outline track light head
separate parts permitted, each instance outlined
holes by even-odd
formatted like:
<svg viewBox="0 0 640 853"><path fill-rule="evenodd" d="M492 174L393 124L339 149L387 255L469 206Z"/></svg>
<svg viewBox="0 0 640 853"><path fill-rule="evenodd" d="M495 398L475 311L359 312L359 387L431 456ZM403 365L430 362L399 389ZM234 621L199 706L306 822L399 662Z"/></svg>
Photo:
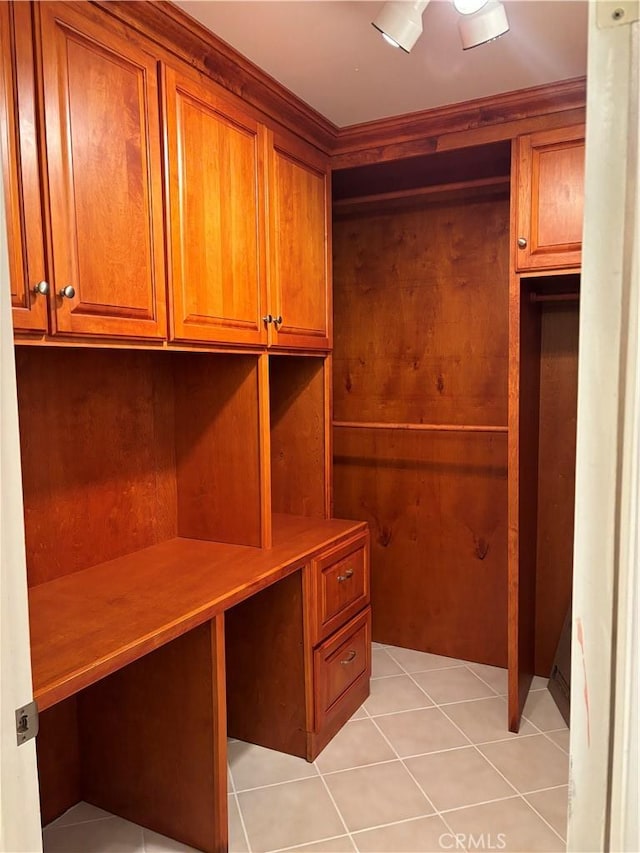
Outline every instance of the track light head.
<svg viewBox="0 0 640 853"><path fill-rule="evenodd" d="M503 4L497 0L488 0L479 10L472 13L463 14L459 20L458 27L464 51L493 40L509 31L509 25ZM458 2L455 7L458 8Z"/></svg>
<svg viewBox="0 0 640 853"><path fill-rule="evenodd" d="M412 2L412 0L391 0L386 2L372 24L375 28L379 30L386 41L395 47L399 47L409 53L422 33L422 14L428 4L429 0L420 0L420 2Z"/></svg>

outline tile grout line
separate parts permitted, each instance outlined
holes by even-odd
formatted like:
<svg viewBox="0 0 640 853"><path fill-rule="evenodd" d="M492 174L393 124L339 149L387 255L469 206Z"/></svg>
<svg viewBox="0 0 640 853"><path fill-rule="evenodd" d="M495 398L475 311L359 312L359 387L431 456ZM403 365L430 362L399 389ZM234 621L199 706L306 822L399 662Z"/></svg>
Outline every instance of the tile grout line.
<svg viewBox="0 0 640 853"><path fill-rule="evenodd" d="M252 849L248 834L237 791L233 774L230 764L228 763L227 765L229 777L231 782L232 791L230 792L233 796L239 816L241 826L248 853L252 853ZM229 816L227 819L229 824Z"/></svg>
<svg viewBox="0 0 640 853"><path fill-rule="evenodd" d="M563 843L566 849L566 842L553 827L525 798L524 794L519 791L491 760L491 759L482 752L477 744L472 744L477 753L494 769L515 792L518 797L530 808L537 814L540 818ZM530 738L533 735L525 735L518 737L517 735L513 738L508 739L510 740ZM457 724L448 716L444 710L440 709L450 722L458 728ZM490 741L483 745L490 745ZM535 732L533 736L538 736ZM461 729L458 729L464 734Z"/></svg>
<svg viewBox="0 0 640 853"><path fill-rule="evenodd" d="M544 817L532 806L507 778L490 760L487 756L483 754L475 743L473 743L469 737L449 716L440 706L435 705L441 712L469 742L469 744L473 747L480 757L484 759L503 779L515 792L516 796L522 800L524 804L533 810L540 818L562 842L566 850L566 842ZM427 697L433 701L432 698L424 688L412 677L411 673L407 673L417 686L424 692ZM444 820L450 830L451 829L440 811L440 817ZM505 799L511 799L514 797L510 797Z"/></svg>
<svg viewBox="0 0 640 853"><path fill-rule="evenodd" d="M453 834L452 828L447 821L442 815L425 791L403 759L399 754L389 739L377 724L374 717L369 717L379 733L384 739L397 757L403 767L414 783L425 798L426 801L433 810L433 814L438 816L442 821L449 832ZM422 817L427 817L431 815L422 815ZM357 843L355 843L356 848L359 850Z"/></svg>
<svg viewBox="0 0 640 853"><path fill-rule="evenodd" d="M436 703L425 688L417 682L413 676L420 673L411 673L407 671L397 659L393 657L392 653L388 652L389 655L411 679L416 686L426 695L429 700L433 702L433 706L439 709L444 716L448 719L469 742L470 745L474 748L478 755L486 761L503 779L514 791L516 796L520 798L549 828L562 842L566 848L566 842L548 821L526 800L524 795L515 788L515 787L497 767L490 760L487 756L482 753L477 744L473 743L469 737L445 711L446 705L442 706ZM547 738L544 732L536 725L523 715L524 719L532 725L534 729L534 736L539 735L545 736L545 739L554 745L560 752L565 752L549 738ZM495 692L495 689L490 685L485 682L482 682L488 687ZM497 692L495 697L484 697L487 698L505 698L503 697L498 697ZM504 742L508 740L513 740L513 738L508 738L498 742ZM384 734L376 724L376 727L384 737ZM476 700L465 700L468 701L484 701L481 699ZM443 820L445 820L441 812L438 812ZM531 735L524 735L520 737L531 737ZM464 664L468 671L473 672ZM438 669L434 670L424 670L427 671L438 671ZM375 720L372 716L372 720L375 725ZM511 797L509 798L501 798L504 799L511 799L515 797ZM482 681L483 681L480 676L476 676ZM461 704L459 703L446 703L449 704ZM458 668L456 667L449 667L449 669L454 668ZM409 773L409 768L406 768ZM484 805L482 804L474 804L477 805ZM414 779L418 785L417 780ZM488 744L492 742L487 742ZM423 789L419 786L421 790Z"/></svg>
<svg viewBox="0 0 640 853"><path fill-rule="evenodd" d="M330 799L333 804L344 827L347 836L355 848L352 836L346 821L343 816L341 811L322 773L317 766L315 760L313 764L318 773L324 787Z"/></svg>

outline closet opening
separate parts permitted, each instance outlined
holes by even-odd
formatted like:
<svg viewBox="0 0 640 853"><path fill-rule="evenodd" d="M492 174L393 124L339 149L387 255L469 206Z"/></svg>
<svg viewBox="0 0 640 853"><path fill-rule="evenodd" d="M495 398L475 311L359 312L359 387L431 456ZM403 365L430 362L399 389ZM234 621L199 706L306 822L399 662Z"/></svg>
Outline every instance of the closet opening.
<svg viewBox="0 0 640 853"><path fill-rule="evenodd" d="M580 274L521 277L520 316L521 334L520 357L520 499L525 505L528 524L520 529L520 572L529 600L525 605L532 617L531 646L530 651L534 674L549 678L565 619L570 607L572 586L576 440Z"/></svg>
<svg viewBox="0 0 640 853"><path fill-rule="evenodd" d="M507 665L507 527L508 317L511 142L500 142L339 171L334 174L334 477L335 513L368 521L372 537L373 639L379 642L502 667Z"/></svg>

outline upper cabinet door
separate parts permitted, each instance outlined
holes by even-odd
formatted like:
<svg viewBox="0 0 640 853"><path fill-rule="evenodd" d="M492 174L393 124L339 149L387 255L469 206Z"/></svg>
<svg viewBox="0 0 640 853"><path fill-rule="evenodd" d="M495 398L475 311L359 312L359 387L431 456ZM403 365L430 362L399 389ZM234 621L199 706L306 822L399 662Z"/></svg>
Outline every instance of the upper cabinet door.
<svg viewBox="0 0 640 853"><path fill-rule="evenodd" d="M269 247L271 260L269 312L273 315L272 345L285 348L326 349L331 345L330 322L331 311L330 300L329 175L326 161L317 151L287 135L275 133L272 138L268 187L270 216Z"/></svg>
<svg viewBox="0 0 640 853"><path fill-rule="evenodd" d="M165 72L165 90L168 179L168 228L171 251L170 282L171 315L170 334L176 340L258 345L267 343L266 326L262 319L265 279L263 174L264 128L219 94L214 84L200 82L166 67Z"/></svg>
<svg viewBox="0 0 640 853"><path fill-rule="evenodd" d="M13 317L13 325L16 330L45 333L48 328L48 296L49 284L46 275L37 130L38 129L34 72L32 7L30 3L1 3L0 8L0 146L3 170Z"/></svg>
<svg viewBox="0 0 640 853"><path fill-rule="evenodd" d="M584 184L584 165L585 143L584 126L580 125L520 137L517 141L517 200L516 269L520 271L543 269L559 269L580 266L581 260Z"/></svg>
<svg viewBox="0 0 640 853"><path fill-rule="evenodd" d="M151 338L164 338L166 331L159 104L156 60L139 46L132 33L125 37L107 27L105 20L96 25L90 9L85 15L69 3L39 3L53 267L52 287L55 291L57 331L63 333Z"/></svg>

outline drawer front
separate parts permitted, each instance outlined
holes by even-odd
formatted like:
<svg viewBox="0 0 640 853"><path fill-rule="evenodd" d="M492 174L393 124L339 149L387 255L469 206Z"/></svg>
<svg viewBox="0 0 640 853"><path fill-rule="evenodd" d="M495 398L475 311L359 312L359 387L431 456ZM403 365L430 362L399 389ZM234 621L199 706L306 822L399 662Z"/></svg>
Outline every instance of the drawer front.
<svg viewBox="0 0 640 853"><path fill-rule="evenodd" d="M314 665L316 729L321 727L326 717L332 713L340 702L346 701L350 690L363 679L369 681L371 669L371 621L370 608L366 608L365 613L361 613L314 651Z"/></svg>
<svg viewBox="0 0 640 853"><path fill-rule="evenodd" d="M314 642L318 642L327 637L368 604L370 598L368 536L359 537L325 554L313 561L313 570L315 581L315 594L316 598L315 611Z"/></svg>

